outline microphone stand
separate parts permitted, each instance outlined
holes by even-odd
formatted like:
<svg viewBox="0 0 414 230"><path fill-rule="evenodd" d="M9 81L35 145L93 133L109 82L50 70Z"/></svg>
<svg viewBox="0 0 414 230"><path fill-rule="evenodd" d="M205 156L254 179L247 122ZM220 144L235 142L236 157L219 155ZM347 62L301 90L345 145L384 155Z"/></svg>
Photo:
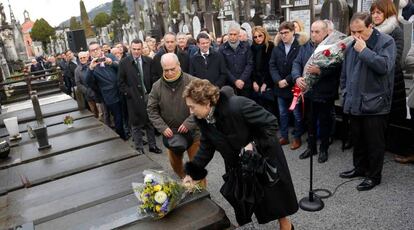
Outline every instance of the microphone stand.
<svg viewBox="0 0 414 230"><path fill-rule="evenodd" d="M310 144L310 152L311 150L310 157L310 184L309 193L308 197L306 197L302 198L299 202L299 206L302 210L312 212L319 211L323 209L324 207L324 203L321 199L320 197L316 196L313 190L313 155L317 152L317 148L315 132L314 127L316 122L314 122L313 111L313 103L310 98L309 107L308 137ZM304 103L303 100L302 103Z"/></svg>

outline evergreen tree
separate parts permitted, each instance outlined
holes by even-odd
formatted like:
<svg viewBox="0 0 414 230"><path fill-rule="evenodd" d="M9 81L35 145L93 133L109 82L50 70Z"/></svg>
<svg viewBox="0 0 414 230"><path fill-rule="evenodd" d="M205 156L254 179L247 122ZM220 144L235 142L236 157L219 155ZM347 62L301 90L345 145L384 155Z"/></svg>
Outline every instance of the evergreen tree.
<svg viewBox="0 0 414 230"><path fill-rule="evenodd" d="M169 7L170 6L169 12L172 17L174 12L179 13L180 13L180 1L178 0L171 0L170 3Z"/></svg>
<svg viewBox="0 0 414 230"><path fill-rule="evenodd" d="M128 23L130 18L128 14L127 9L125 3L121 3L121 0L113 0L112 4L111 19L115 21L114 28L114 41L117 42L122 41L122 30L121 32L122 25Z"/></svg>
<svg viewBox="0 0 414 230"><path fill-rule="evenodd" d="M82 29L82 28L81 24L77 21L76 17L72 16L70 19L70 23L69 26L70 30L77 30Z"/></svg>
<svg viewBox="0 0 414 230"><path fill-rule="evenodd" d="M112 4L112 8L111 15L112 20L118 20L121 24L125 24L129 22L130 17L129 17L125 3L121 3L121 0L113 0Z"/></svg>
<svg viewBox="0 0 414 230"><path fill-rule="evenodd" d="M47 49L47 45L50 41L50 37L54 38L55 36L55 29L52 27L50 25L45 19L41 18L37 20L36 20L34 24L30 33L31 38L35 41L39 41L42 42L43 51Z"/></svg>
<svg viewBox="0 0 414 230"><path fill-rule="evenodd" d="M110 23L111 19L111 18L108 14L104 12L101 12L97 14L93 20L93 23L95 27L100 28L104 27Z"/></svg>
<svg viewBox="0 0 414 230"><path fill-rule="evenodd" d="M88 37L94 37L95 35L95 34L92 29L89 20L88 14L87 14L85 6L83 0L80 0L80 13L81 17L82 27L85 31L85 36Z"/></svg>

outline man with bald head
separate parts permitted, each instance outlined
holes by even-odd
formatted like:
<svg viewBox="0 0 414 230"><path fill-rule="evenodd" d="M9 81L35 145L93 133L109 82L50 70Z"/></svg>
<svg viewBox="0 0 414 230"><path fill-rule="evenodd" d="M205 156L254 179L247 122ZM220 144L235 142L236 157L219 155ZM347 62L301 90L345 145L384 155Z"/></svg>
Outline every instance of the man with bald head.
<svg viewBox="0 0 414 230"><path fill-rule="evenodd" d="M319 75L320 80L311 87L313 88L305 94L305 119L313 132L316 132L317 123L319 123L319 134L321 141L319 152L318 163L325 163L328 159L329 137L333 120L331 114L334 104L334 100L338 97L339 80L341 69L341 63L336 64L323 68L315 65L309 65L305 70L304 67L316 48L328 35L329 30L327 23L321 20L316 20L311 27L311 39L301 47L299 53L293 63L291 76L296 83L302 90L306 90L308 87L306 84L302 75L304 71L312 74ZM308 148L298 157L301 159L305 159L311 155L311 140L308 139ZM311 105L313 109L311 115L309 112Z"/></svg>
<svg viewBox="0 0 414 230"><path fill-rule="evenodd" d="M187 52L183 51L180 50L177 44L176 35L176 34L172 32L169 32L164 35L163 41L164 39L164 44L160 49L153 59L153 64L151 70L152 79L157 80L163 76L163 70L161 64L161 58L164 54L169 53L174 53L178 57L182 71L188 73L189 69L189 56Z"/></svg>
<svg viewBox="0 0 414 230"><path fill-rule="evenodd" d="M151 91L149 95L147 110L149 118L153 125L159 132L163 134L164 144L168 143L168 139L175 138L174 135L180 135L186 138L190 143L186 146L186 150L191 160L198 150L200 143L199 133L193 117L190 113L182 96L185 86L189 84L195 77L183 72L177 55L173 53L166 53L161 57L160 61L163 71L162 77L154 83ZM166 146L168 150L167 152L173 169L180 178L184 178L185 175L183 167L183 152Z"/></svg>

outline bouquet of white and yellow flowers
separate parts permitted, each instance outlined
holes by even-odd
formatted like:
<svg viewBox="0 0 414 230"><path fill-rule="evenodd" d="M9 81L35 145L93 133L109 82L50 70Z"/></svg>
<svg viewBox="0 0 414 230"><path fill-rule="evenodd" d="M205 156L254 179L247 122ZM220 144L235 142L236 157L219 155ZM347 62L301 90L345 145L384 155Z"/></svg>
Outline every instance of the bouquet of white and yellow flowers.
<svg viewBox="0 0 414 230"><path fill-rule="evenodd" d="M138 211L141 215L153 217L154 219L158 219L163 217L177 206L182 199L188 194L201 191L202 187L199 185L190 188L174 180L161 171L149 170L144 170L143 174L145 175L144 179L144 183L132 183L133 190L140 203L138 207Z"/></svg>

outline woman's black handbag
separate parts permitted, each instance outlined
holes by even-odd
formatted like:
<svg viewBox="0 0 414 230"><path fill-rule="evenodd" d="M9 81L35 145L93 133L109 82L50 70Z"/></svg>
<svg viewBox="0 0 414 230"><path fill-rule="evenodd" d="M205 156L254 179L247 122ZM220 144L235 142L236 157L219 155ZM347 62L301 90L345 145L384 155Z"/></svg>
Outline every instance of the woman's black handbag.
<svg viewBox="0 0 414 230"><path fill-rule="evenodd" d="M262 185L269 187L274 186L279 180L279 174L277 168L269 163L266 158L261 155L258 151L256 147L254 146L253 150L246 150L243 148L240 153L241 164L242 174L255 174Z"/></svg>

